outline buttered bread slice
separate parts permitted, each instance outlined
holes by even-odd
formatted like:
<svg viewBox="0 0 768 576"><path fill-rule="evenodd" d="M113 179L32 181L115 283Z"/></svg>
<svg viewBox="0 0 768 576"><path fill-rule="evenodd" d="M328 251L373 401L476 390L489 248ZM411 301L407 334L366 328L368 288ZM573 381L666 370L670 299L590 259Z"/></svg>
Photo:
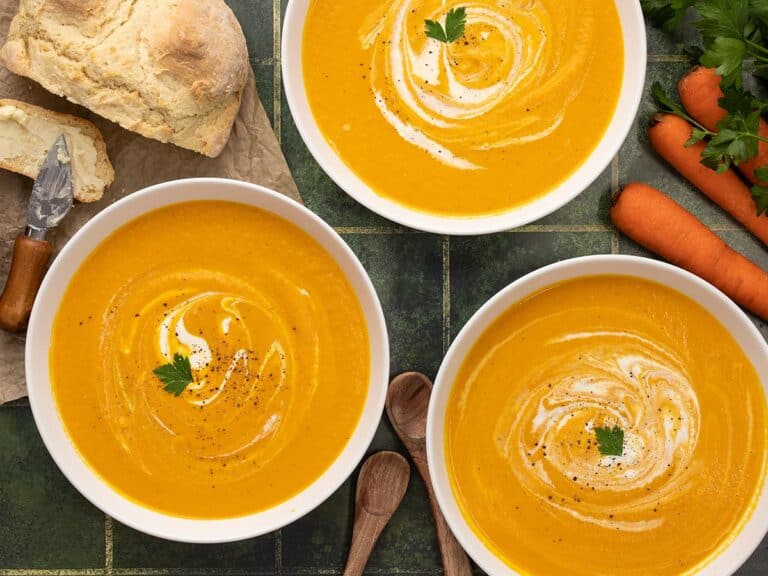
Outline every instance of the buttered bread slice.
<svg viewBox="0 0 768 576"><path fill-rule="evenodd" d="M20 0L18 13L12 21L7 42L0 52L0 60L13 72L35 80L48 90L81 105L129 130L163 142L170 142L212 157L219 156L226 143L239 110L249 66L246 42L238 21L223 0Z"/></svg>
<svg viewBox="0 0 768 576"><path fill-rule="evenodd" d="M0 99L0 168L22 174L31 178L36 178L49 150L61 134L65 136L72 161L74 198L82 202L92 202L100 199L104 191L114 180L114 171L107 154L106 146L100 131L91 123L81 118L56 112L15 100Z"/></svg>

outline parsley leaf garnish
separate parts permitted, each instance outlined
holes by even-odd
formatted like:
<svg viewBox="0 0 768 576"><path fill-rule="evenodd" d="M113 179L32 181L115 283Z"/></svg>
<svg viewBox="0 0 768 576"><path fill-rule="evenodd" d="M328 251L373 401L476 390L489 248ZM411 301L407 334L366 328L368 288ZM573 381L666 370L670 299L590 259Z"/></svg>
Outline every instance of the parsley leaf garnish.
<svg viewBox="0 0 768 576"><path fill-rule="evenodd" d="M743 39L748 31L750 5L750 0L696 0L692 3L701 17L695 23L705 40L721 37L737 39Z"/></svg>
<svg viewBox="0 0 768 576"><path fill-rule="evenodd" d="M736 38L718 37L713 42L711 46L705 50L700 59L701 64L707 67L715 69L718 74L722 77L722 84L725 86L736 86L741 87L742 83L743 69L743 62L747 55L747 48L745 43L741 40Z"/></svg>
<svg viewBox="0 0 768 576"><path fill-rule="evenodd" d="M755 201L758 216L764 214L768 217L768 187L758 184L751 187L751 193ZM761 182L768 182L768 165L755 169L755 174Z"/></svg>
<svg viewBox="0 0 768 576"><path fill-rule="evenodd" d="M192 376L191 366L189 358L176 352L172 362L156 368L153 372L165 385L164 390L178 397L194 380Z"/></svg>
<svg viewBox="0 0 768 576"><path fill-rule="evenodd" d="M765 215L768 216L768 187L757 185L751 187L751 193L757 208L757 216Z"/></svg>
<svg viewBox="0 0 768 576"><path fill-rule="evenodd" d="M747 61L758 72L764 71L768 63L768 51L763 44L768 16L768 4L763 0L694 0L694 5L700 16L695 25L701 34L704 46L704 51L700 59L701 64L715 69L722 77L722 85L725 89L730 86L742 87L744 68Z"/></svg>
<svg viewBox="0 0 768 576"><path fill-rule="evenodd" d="M729 113L718 123L718 132L710 141L702 156L702 162L709 167L720 172L727 170L731 165L747 161L758 154L758 142L764 139L759 135L759 125L761 113L765 105L749 93L735 87L725 88L724 97L719 100L719 105Z"/></svg>
<svg viewBox="0 0 768 576"><path fill-rule="evenodd" d="M750 4L750 8L752 15L758 23L764 25L768 25L768 0L751 0Z"/></svg>
<svg viewBox="0 0 768 576"><path fill-rule="evenodd" d="M437 21L427 19L425 22L425 32L428 37L445 43L451 43L461 38L464 34L466 22L466 10L463 6L449 10L445 19L445 28Z"/></svg>
<svg viewBox="0 0 768 576"><path fill-rule="evenodd" d="M675 29L682 19L687 11L693 4L693 0L641 0L642 7L647 16L653 21L655 25L669 32Z"/></svg>
<svg viewBox="0 0 768 576"><path fill-rule="evenodd" d="M612 428L594 428L600 453L605 456L622 456L624 451L624 431L616 425Z"/></svg>

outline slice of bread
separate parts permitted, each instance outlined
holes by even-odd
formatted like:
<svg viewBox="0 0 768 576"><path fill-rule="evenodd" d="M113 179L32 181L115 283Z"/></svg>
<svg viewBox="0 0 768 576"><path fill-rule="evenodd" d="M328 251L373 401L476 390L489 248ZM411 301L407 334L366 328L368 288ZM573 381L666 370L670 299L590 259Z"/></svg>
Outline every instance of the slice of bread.
<svg viewBox="0 0 768 576"><path fill-rule="evenodd" d="M107 154L106 145L100 132L93 124L79 117L55 112L16 100L0 99L0 167L35 179L49 150L61 134L65 134L73 168L73 190L75 199L82 202L94 202L101 198L105 189L114 181L114 171Z"/></svg>

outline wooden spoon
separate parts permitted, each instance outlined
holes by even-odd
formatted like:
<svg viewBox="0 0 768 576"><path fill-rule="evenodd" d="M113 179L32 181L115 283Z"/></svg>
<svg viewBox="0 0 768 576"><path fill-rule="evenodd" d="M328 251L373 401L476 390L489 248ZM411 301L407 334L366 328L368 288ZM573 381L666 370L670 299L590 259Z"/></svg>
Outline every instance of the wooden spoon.
<svg viewBox="0 0 768 576"><path fill-rule="evenodd" d="M393 427L410 454L418 471L424 482L435 521L439 546L442 557L445 576L471 576L471 569L468 557L452 533L437 503L429 473L426 452L426 428L428 408L433 383L423 373L409 372L395 377L389 387L386 403L386 410Z"/></svg>
<svg viewBox="0 0 768 576"><path fill-rule="evenodd" d="M384 451L371 456L362 466L358 479L356 493L356 509L351 548L343 576L361 576L376 543L383 529L401 503L408 486L410 475L410 467L406 459L397 453Z"/></svg>

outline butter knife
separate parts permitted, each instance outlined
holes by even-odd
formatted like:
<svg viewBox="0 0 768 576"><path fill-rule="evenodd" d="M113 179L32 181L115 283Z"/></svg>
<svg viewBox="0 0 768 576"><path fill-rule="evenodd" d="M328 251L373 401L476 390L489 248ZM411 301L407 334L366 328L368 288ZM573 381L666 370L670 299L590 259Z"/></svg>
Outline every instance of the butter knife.
<svg viewBox="0 0 768 576"><path fill-rule="evenodd" d="M35 181L28 206L26 230L15 239L11 266L8 279L0 299L0 329L12 332L20 332L26 327L33 304L52 252L52 246L47 239L48 233L58 225L73 207L73 194L71 159L66 141L62 134L49 151Z"/></svg>

